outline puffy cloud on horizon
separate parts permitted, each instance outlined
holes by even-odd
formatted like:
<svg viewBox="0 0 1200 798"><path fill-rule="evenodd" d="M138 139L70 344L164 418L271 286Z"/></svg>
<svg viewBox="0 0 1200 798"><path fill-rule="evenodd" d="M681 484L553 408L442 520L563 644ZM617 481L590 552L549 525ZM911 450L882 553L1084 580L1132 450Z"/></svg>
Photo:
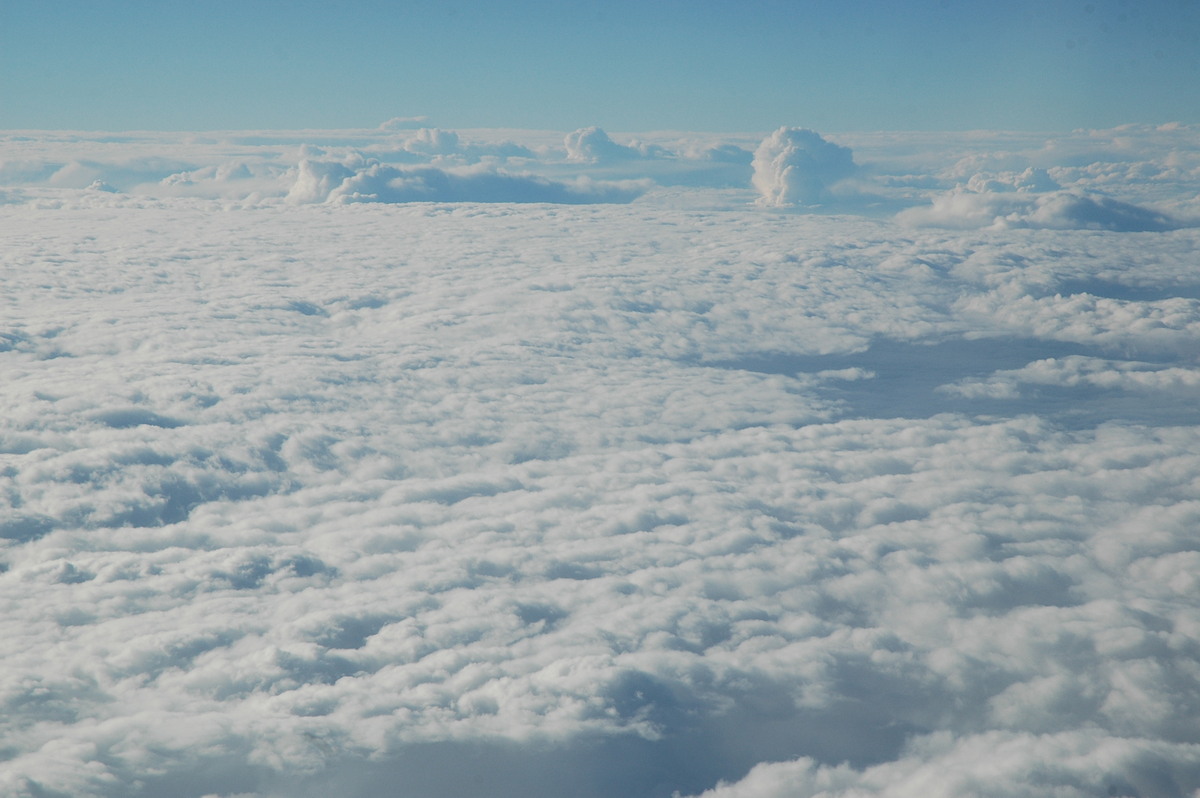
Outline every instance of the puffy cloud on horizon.
<svg viewBox="0 0 1200 798"><path fill-rule="evenodd" d="M582 176L597 180L651 180L669 195L725 208L745 202L747 191L762 191L753 183L752 150L762 144L762 135L665 132L627 135L617 143L597 128L572 132L569 157L562 132L498 130L442 131L414 118L381 129L316 131L240 131L206 134L54 132L36 136L0 133L4 154L0 167L0 184L12 189L6 196L58 202L98 180L134 197L186 196L269 204L285 196L293 186L298 160L342 161L355 170L369 162L432 167L453 171L480 164L511 174L531 174L567 184ZM936 197L959 184L982 194L1016 194L1030 197L1063 191L1094 199L1105 196L1186 222L1200 217L1200 166L1195 127L1126 127L1103 131L1075 131L1058 135L1007 133L841 133L838 142L854 150L852 177L827 184L823 195L811 181L807 185L825 204L835 204L840 211L882 217L909 208L932 205ZM1094 225L1085 218L1112 212L1076 202L1071 208L1049 208L1029 225ZM759 176L782 191L778 173L768 169ZM1007 212L1021 214L1030 209L1019 203ZM1128 218L1113 225L1129 230ZM707 196L689 189L711 189Z"/></svg>
<svg viewBox="0 0 1200 798"><path fill-rule="evenodd" d="M972 176L965 185L967 189L976 193L999 192L1046 192L1058 190L1062 188L1049 174L1045 169L1030 167L1021 172L1005 172L993 174L978 173Z"/></svg>
<svg viewBox="0 0 1200 798"><path fill-rule="evenodd" d="M644 153L634 148L618 144L610 139L606 132L598 127L591 127L578 129L566 135L564 142L568 160L589 163L604 163L642 158Z"/></svg>
<svg viewBox="0 0 1200 798"><path fill-rule="evenodd" d="M436 128L427 128L423 127L405 141L405 148L411 151L431 155L447 154L459 151L461 144L460 139L457 133Z"/></svg>
<svg viewBox="0 0 1200 798"><path fill-rule="evenodd" d="M959 188L935 197L930 206L913 208L901 212L896 219L909 225L966 229L988 228L995 229L1015 228L1105 230L1119 232L1159 232L1177 229L1188 225L1162 212L1104 196L1068 190L1042 192L1037 186L1051 185L1044 182L1022 186L1004 183L999 191L992 179L974 180L974 188Z"/></svg>
<svg viewBox="0 0 1200 798"><path fill-rule="evenodd" d="M818 205L829 202L829 185L853 175L855 167L851 150L828 141L810 129L781 127L762 141L754 153L753 166L753 185L760 192L760 204L773 207Z"/></svg>
<svg viewBox="0 0 1200 798"><path fill-rule="evenodd" d="M550 203L573 204L630 202L645 191L646 183L627 181L621 183L593 181L585 178L568 183L532 175L515 175L486 166L446 169L429 166L400 168L380 163L367 164L355 169L339 162L306 161L299 164L296 182L286 198L293 203L329 202L334 203L479 202Z"/></svg>
<svg viewBox="0 0 1200 798"><path fill-rule="evenodd" d="M389 132L418 129L424 127L429 117L423 116L403 117L394 117L384 122L379 125L379 130Z"/></svg>
<svg viewBox="0 0 1200 798"><path fill-rule="evenodd" d="M455 161L473 163L486 159L508 159L513 158L525 160L536 158L534 153L528 148L507 140L494 143L464 142L458 134L453 131L422 127L403 141L403 151L422 159L429 159L436 164L446 161Z"/></svg>
<svg viewBox="0 0 1200 798"><path fill-rule="evenodd" d="M298 204L323 202L337 188L346 180L354 176L356 172L352 165L341 162L306 158L298 163L296 179L286 196L287 201Z"/></svg>

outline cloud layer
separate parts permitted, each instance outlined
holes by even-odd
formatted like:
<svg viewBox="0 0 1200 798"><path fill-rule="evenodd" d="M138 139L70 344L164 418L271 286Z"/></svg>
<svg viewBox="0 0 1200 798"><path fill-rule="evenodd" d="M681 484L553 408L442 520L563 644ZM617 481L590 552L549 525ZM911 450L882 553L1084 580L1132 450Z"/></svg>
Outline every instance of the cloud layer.
<svg viewBox="0 0 1200 798"><path fill-rule="evenodd" d="M372 133L289 146L288 166L241 139L154 144L193 187L254 183L260 196L163 192L160 178L113 192L21 182L4 187L0 345L0 628L7 642L0 671L0 794L22 797L287 798L340 794L635 797L1192 795L1200 787L1199 554L1195 538L1200 479L1197 229L1131 231L1055 205L1058 197L1112 197L1186 217L1189 156L1167 163L1180 131L1141 130L1143 150L1073 140L1036 164L1044 141L846 137L871 188L834 215L764 211L751 188L653 186L632 202L570 203L552 192L601 192L631 164L699 165L705 151L736 157L754 142L672 134L655 142L670 153L593 165L569 161L560 135L522 140L545 172L516 172L523 156L496 156L513 134L427 134L396 124ZM899 207L925 209L961 183L959 191L1073 224L918 226L891 218ZM1115 180L1116 169L1061 166L1121 154L1147 178ZM12 146L30 161L61 151L50 139Z"/></svg>

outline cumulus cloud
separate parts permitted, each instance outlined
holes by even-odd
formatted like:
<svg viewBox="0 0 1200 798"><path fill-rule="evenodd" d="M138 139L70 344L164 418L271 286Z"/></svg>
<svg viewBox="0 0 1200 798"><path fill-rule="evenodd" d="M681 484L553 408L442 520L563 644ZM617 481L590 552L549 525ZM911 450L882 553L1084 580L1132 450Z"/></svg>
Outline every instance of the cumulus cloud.
<svg viewBox="0 0 1200 798"><path fill-rule="evenodd" d="M400 168L378 163L367 165L355 171L337 162L313 162L307 160L301 163L296 182L288 196L289 201L301 203L325 201L335 203L476 202L555 203L569 204L629 202L644 191L644 185L583 180L567 183L531 175L515 175L485 167L448 170L431 167Z"/></svg>
<svg viewBox="0 0 1200 798"><path fill-rule="evenodd" d="M751 165L753 160L753 153L733 144L727 144L708 147L690 154L698 160L707 160L718 162Z"/></svg>
<svg viewBox="0 0 1200 798"><path fill-rule="evenodd" d="M1159 211L1099 195L1089 195L1071 191L1053 191L1046 193L995 191L990 189L989 181L980 181L983 191L957 189L935 198L929 207L908 209L899 215L899 220L912 225L967 229L980 228L1021 228L1105 230L1120 232L1150 232L1177 229L1182 223Z"/></svg>
<svg viewBox="0 0 1200 798"><path fill-rule="evenodd" d="M528 148L507 140L488 142L465 141L454 131L422 127L404 139L401 151L386 154L388 160L410 160L417 162L449 163L475 163L483 160L500 161L507 159L520 159L524 161L535 158L535 154ZM409 157L396 158L401 155Z"/></svg>
<svg viewBox="0 0 1200 798"><path fill-rule="evenodd" d="M296 179L286 197L289 202L298 203L311 203L323 201L346 180L352 178L355 174L354 168L344 163L309 159L305 158L298 163Z"/></svg>
<svg viewBox="0 0 1200 798"><path fill-rule="evenodd" d="M213 197L245 197L252 194L265 195L278 194L282 186L287 185L288 169L281 164L261 161L232 160L221 163L174 173L160 180L154 191L161 195Z"/></svg>
<svg viewBox="0 0 1200 798"><path fill-rule="evenodd" d="M455 132L434 128L420 128L416 133L405 141L405 148L413 152L418 152L431 155L448 154L458 151L461 145L459 137Z"/></svg>
<svg viewBox="0 0 1200 798"><path fill-rule="evenodd" d="M574 130L565 137L564 144L569 160L590 163L601 163L639 158L643 155L637 149L613 142L605 132L597 126Z"/></svg>
<svg viewBox="0 0 1200 798"><path fill-rule="evenodd" d="M1021 192L1048 192L1062 188L1049 174L1045 169L1030 167L1019 173L1009 172L990 174L980 173L973 175L967 183L967 189L976 193L1016 191Z"/></svg>
<svg viewBox="0 0 1200 798"><path fill-rule="evenodd" d="M1139 232L1172 230L1180 226L1179 222L1160 212L1103 196L1090 196L1067 192L1055 192L1038 198L1033 208L1027 212L1005 217L1002 223L1018 227L1035 227L1053 229L1077 229L1110 230L1120 232Z"/></svg>
<svg viewBox="0 0 1200 798"><path fill-rule="evenodd" d="M810 129L782 127L763 140L754 153L753 166L753 185L761 195L760 202L766 206L819 205L829 201L829 185L852 175L855 169L851 150L828 141Z"/></svg>

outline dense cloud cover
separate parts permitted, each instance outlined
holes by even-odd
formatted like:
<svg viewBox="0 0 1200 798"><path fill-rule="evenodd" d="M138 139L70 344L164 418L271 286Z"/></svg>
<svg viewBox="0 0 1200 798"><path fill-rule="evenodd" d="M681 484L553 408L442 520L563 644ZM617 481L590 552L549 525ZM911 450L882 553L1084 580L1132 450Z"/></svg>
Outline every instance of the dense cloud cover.
<svg viewBox="0 0 1200 798"><path fill-rule="evenodd" d="M645 135L638 160L572 161L561 134L439 133L397 122L378 131L179 138L10 136L3 175L0 341L0 627L0 794L22 798L250 798L527 795L742 798L898 796L1181 796L1200 791L1200 387L1196 204L1200 159L1192 130L1144 128L1035 139L878 134L837 137L858 167L825 216L802 207L757 205L758 188L684 184L719 161L741 168L762 136ZM808 134L775 133L762 153L816 145ZM948 197L979 197L968 214L945 211ZM55 183L71 151L80 185Z"/></svg>

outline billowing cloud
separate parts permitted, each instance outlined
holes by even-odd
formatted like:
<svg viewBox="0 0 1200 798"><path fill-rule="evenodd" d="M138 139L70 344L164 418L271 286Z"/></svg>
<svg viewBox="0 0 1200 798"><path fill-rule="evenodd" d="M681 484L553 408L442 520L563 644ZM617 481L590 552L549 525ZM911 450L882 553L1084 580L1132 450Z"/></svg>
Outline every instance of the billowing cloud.
<svg viewBox="0 0 1200 798"><path fill-rule="evenodd" d="M436 128L420 128L416 133L405 141L405 148L413 152L418 152L431 155L447 154L457 152L461 146L459 137L456 133Z"/></svg>
<svg viewBox="0 0 1200 798"><path fill-rule="evenodd" d="M485 167L451 170L428 167L399 168L377 163L365 166L355 171L338 162L313 162L307 160L301 163L296 182L287 197L291 202L376 203L436 202L479 202L560 203L567 204L629 202L643 192L646 186L628 182L622 184L584 180L566 183L532 175L514 175Z"/></svg>
<svg viewBox="0 0 1200 798"><path fill-rule="evenodd" d="M1181 224L1164 213L1104 196L1091 196L1068 192L1055 192L1038 198L1033 208L1027 212L1005 217L1003 223L1018 227L1034 227L1052 229L1078 229L1109 230L1119 232L1149 232L1176 229Z"/></svg>
<svg viewBox="0 0 1200 798"><path fill-rule="evenodd" d="M601 163L641 158L643 154L636 149L613 142L605 132L597 126L574 130L565 137L564 144L569 160L590 163Z"/></svg>
<svg viewBox="0 0 1200 798"><path fill-rule="evenodd" d="M507 140L487 143L463 141L461 137L453 131L422 127L403 141L403 152L438 163L456 160L460 162L473 163L486 159L531 159L535 157L533 152L527 148Z"/></svg>
<svg viewBox="0 0 1200 798"><path fill-rule="evenodd" d="M330 194L346 180L354 176L355 172L353 168L341 162L308 159L304 159L298 164L296 180L287 195L287 201L295 203L311 203L324 201Z"/></svg>
<svg viewBox="0 0 1200 798"><path fill-rule="evenodd" d="M1010 172L991 174L978 173L972 176L967 183L966 188L976 193L1017 191L1018 192L1045 192L1057 190L1062 188L1049 174L1045 169L1029 167L1020 173Z"/></svg>
<svg viewBox="0 0 1200 798"><path fill-rule="evenodd" d="M761 195L760 203L768 206L819 205L830 200L828 189L831 184L850 176L855 169L851 150L828 141L810 129L782 127L763 140L755 151L753 163L753 185Z"/></svg>
<svg viewBox="0 0 1200 798"><path fill-rule="evenodd" d="M976 228L1025 228L1106 230L1120 232L1150 232L1177 229L1182 223L1161 212L1101 195L1091 195L1070 191L1055 191L1040 194L1003 191L976 191L959 189L936 197L929 207L909 209L900 215L900 220L911 225L969 229Z"/></svg>

